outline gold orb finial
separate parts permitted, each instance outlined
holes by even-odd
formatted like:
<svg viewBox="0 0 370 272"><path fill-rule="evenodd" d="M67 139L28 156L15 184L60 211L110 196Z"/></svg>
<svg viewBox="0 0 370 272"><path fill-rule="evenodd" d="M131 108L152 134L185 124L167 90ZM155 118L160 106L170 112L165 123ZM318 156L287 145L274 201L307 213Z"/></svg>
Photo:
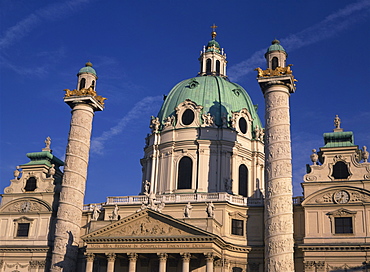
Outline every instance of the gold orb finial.
<svg viewBox="0 0 370 272"><path fill-rule="evenodd" d="M84 65L87 67L91 67L94 65L89 61Z"/></svg>
<svg viewBox="0 0 370 272"><path fill-rule="evenodd" d="M214 23L211 27L213 30L211 34L212 38L212 39L216 39L214 38L218 35L217 34L215 30L218 26L217 27Z"/></svg>

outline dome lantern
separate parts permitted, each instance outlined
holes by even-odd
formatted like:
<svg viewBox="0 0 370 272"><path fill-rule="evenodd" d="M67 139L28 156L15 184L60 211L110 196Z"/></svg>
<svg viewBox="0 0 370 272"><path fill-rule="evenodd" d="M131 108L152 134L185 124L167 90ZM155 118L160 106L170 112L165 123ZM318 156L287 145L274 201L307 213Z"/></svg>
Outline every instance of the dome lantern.
<svg viewBox="0 0 370 272"><path fill-rule="evenodd" d="M203 49L199 58L200 64L200 70L199 75L204 76L209 76L209 75L226 77L226 55L223 50L215 39L217 35L215 30L217 27L216 25L210 26L213 30L211 34L212 39L208 43Z"/></svg>

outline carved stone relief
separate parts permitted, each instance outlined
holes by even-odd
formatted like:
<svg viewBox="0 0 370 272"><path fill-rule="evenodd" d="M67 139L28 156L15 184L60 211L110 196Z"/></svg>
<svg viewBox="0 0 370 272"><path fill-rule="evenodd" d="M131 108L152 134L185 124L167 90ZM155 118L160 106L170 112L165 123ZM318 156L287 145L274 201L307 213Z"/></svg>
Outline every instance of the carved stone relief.
<svg viewBox="0 0 370 272"><path fill-rule="evenodd" d="M185 232L170 225L164 223L149 216L146 217L136 221L126 224L118 229L102 234L105 236L111 237L130 236L151 236L155 235L158 236L162 235L169 236L169 235L174 236L179 236L185 234Z"/></svg>
<svg viewBox="0 0 370 272"><path fill-rule="evenodd" d="M24 199L26 200L21 200L14 203L5 207L6 208L2 210L5 212L16 212L23 213L42 212L47 212L51 210L44 204L42 204L34 200L28 199Z"/></svg>

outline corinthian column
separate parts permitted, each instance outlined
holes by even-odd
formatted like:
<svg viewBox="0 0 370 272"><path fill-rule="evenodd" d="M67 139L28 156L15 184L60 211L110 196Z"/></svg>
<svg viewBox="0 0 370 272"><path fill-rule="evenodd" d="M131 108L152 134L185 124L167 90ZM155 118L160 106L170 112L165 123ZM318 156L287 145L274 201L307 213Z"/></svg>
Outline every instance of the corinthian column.
<svg viewBox="0 0 370 272"><path fill-rule="evenodd" d="M292 75L280 75L282 76L260 77L258 80L264 95L265 101L265 138L266 181L265 210L265 271L272 272L294 272L293 212L292 193L292 177L291 154L290 128L289 99L290 93L294 93L294 79Z"/></svg>
<svg viewBox="0 0 370 272"><path fill-rule="evenodd" d="M76 90L70 91L68 90L64 100L72 109L72 115L66 153L65 163L58 210L54 243L54 248L52 254L52 264L51 271L57 271L72 272L76 271L76 265L80 236L80 232L83 204L89 156L91 134L94 111L98 111L103 110L103 102L96 97L96 93L91 90L85 90L85 93Z"/></svg>
<svg viewBox="0 0 370 272"><path fill-rule="evenodd" d="M189 253L183 253L179 254L182 256L182 272L189 272L190 270L190 262L191 254Z"/></svg>
<svg viewBox="0 0 370 272"><path fill-rule="evenodd" d="M163 253L157 253L157 254L159 258L159 272L166 272L166 266L168 255L169 254Z"/></svg>

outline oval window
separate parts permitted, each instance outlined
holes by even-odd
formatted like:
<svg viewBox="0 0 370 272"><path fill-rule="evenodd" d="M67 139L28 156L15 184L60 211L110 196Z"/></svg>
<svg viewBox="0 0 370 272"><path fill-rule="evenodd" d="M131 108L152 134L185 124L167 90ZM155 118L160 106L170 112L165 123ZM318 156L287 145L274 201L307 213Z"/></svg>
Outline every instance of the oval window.
<svg viewBox="0 0 370 272"><path fill-rule="evenodd" d="M239 119L239 128L240 130L244 135L247 131L247 123L245 119L245 117L244 119L243 117Z"/></svg>
<svg viewBox="0 0 370 272"><path fill-rule="evenodd" d="M183 114L182 117L182 123L185 125L190 125L194 120L194 112L192 110L188 109L186 109Z"/></svg>

